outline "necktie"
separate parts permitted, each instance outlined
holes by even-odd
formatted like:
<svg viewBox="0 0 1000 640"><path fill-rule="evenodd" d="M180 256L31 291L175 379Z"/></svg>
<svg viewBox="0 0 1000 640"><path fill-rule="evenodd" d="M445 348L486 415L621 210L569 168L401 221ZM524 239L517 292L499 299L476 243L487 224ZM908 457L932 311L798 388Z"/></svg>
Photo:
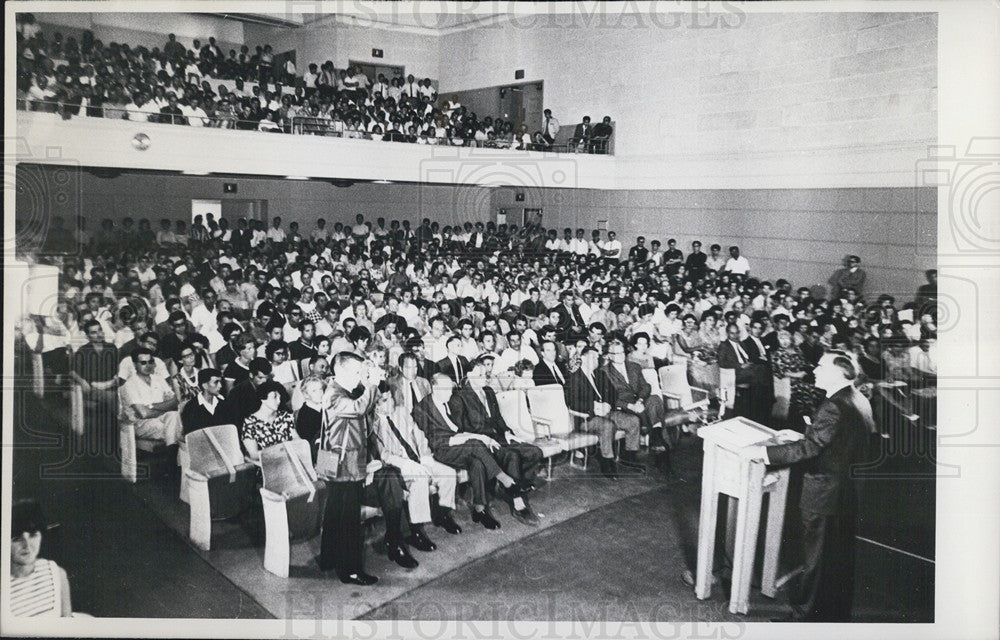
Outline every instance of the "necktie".
<svg viewBox="0 0 1000 640"><path fill-rule="evenodd" d="M553 364L550 364L550 369L552 370L554 378L560 383L558 384L563 384L563 378L559 370L557 365Z"/></svg>
<svg viewBox="0 0 1000 640"><path fill-rule="evenodd" d="M411 446L402 436L393 422L391 418L387 417L387 422L392 432L402 445L408 457L415 462L419 462L419 457Z"/></svg>
<svg viewBox="0 0 1000 640"><path fill-rule="evenodd" d="M464 373L461 366L460 360L457 357L454 362L455 369L456 373L456 383L461 383L464 376Z"/></svg>
<svg viewBox="0 0 1000 640"><path fill-rule="evenodd" d="M478 389L476 392L478 396L484 407L485 412L488 418L492 416L487 399L485 393L482 389Z"/></svg>
<svg viewBox="0 0 1000 640"><path fill-rule="evenodd" d="M409 382L410 396L410 405L409 410L412 412L413 407L419 402L415 389L415 386L413 382Z"/></svg>
<svg viewBox="0 0 1000 640"><path fill-rule="evenodd" d="M749 359L746 353L738 343L732 342L733 346L734 346L739 364L743 364Z"/></svg>
<svg viewBox="0 0 1000 640"><path fill-rule="evenodd" d="M545 132L546 136L550 136L550 118L546 118Z"/></svg>
<svg viewBox="0 0 1000 640"><path fill-rule="evenodd" d="M603 397L596 385L594 381L589 372L584 372L584 374L589 383L594 390L597 395L598 400L603 402Z"/></svg>

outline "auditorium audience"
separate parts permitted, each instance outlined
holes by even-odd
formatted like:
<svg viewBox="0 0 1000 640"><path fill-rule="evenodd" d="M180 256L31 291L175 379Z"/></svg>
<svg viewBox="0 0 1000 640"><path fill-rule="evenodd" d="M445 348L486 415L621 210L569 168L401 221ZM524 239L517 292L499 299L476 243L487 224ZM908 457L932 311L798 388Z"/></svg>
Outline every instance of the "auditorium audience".
<svg viewBox="0 0 1000 640"><path fill-rule="evenodd" d="M937 368L935 308L878 296L873 304L852 284L827 301L782 279L764 283L746 274L748 263L735 246L727 269L716 244L704 259L696 242L686 260L670 241L667 253L632 251L625 258L614 232L575 230L546 249L547 228L489 224L442 227L428 220L415 227L393 220L322 223L306 234L279 219L268 225L206 216L182 232L188 243L179 243L176 220L155 235L147 217L104 221L78 254L39 255L61 267L60 304L55 318L32 319L21 327L28 345L47 354L61 350L89 406L121 407L121 418L136 425L138 435L176 443L181 434L216 424L236 424L249 453L298 436L310 443L315 463L332 485L320 558L346 582L369 585L375 578L365 573L353 514L370 488L391 519L391 558L402 566L416 566L406 545L422 550L434 545L423 528L428 522L457 533L451 477L465 470L472 488L473 522L495 530L502 522L489 508L497 479L518 523L537 523L527 493L541 478L541 451L500 414L497 393L560 384L577 429L597 434L601 474L617 478L613 436L624 431L620 464L633 472L671 468L663 399L645 379L668 362L684 363L691 385L706 389L717 403L722 367L749 381L747 405L733 408L766 424L801 429L820 397L810 375L815 362L836 347L857 351L868 390L879 381L933 389ZM788 380L788 416L772 417L770 382ZM640 447L640 433L651 435L649 454ZM925 302L937 294L927 284L919 294ZM56 372L58 355L45 356ZM413 503L401 504L407 486Z"/></svg>
<svg viewBox="0 0 1000 640"><path fill-rule="evenodd" d="M481 116L461 105L454 96L440 100L431 78L397 77L388 86L383 74L369 79L357 65L337 71L330 60L310 63L299 77L291 60L275 66L270 44L223 55L218 46L195 42L190 51L171 34L161 48L102 42L86 30L86 46L68 37L64 47L60 32L46 33L34 22L29 29L17 31L17 108L56 113L67 119L75 117L119 118L176 125L360 138L381 141L507 148L515 146L514 122L489 115ZM558 143L559 123L546 108L541 129L530 134L526 123L517 137L517 148L536 151L563 150L607 154L613 130L609 115L591 130L587 116L578 135Z"/></svg>

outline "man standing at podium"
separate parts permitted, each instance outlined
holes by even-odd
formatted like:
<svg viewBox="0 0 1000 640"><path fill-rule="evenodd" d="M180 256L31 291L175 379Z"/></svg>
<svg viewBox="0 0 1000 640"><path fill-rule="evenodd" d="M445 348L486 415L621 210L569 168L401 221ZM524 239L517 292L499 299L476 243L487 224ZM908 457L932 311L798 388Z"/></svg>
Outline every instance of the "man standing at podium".
<svg viewBox="0 0 1000 640"><path fill-rule="evenodd" d="M787 621L849 622L852 603L854 570L854 544L857 513L857 494L851 475L852 465L865 461L868 439L875 429L869 401L852 386L859 369L853 357L842 351L831 351L823 355L815 370L816 386L826 391L826 399L821 403L801 440L776 445L750 447L745 451L748 457L761 460L770 465L787 465L803 461L805 465L800 508L803 527L804 565L799 584L788 595L793 612Z"/></svg>

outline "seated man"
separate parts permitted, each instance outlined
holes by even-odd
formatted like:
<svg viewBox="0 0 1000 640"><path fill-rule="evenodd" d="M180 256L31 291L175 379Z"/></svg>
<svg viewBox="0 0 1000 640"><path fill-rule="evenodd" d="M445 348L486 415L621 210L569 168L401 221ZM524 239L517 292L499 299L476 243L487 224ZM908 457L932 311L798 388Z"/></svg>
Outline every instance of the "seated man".
<svg viewBox="0 0 1000 640"><path fill-rule="evenodd" d="M766 424L770 417L773 394L769 380L771 374L766 364L752 361L740 341L740 329L734 322L726 327L727 339L718 346L718 365L721 371L732 370L737 389L733 398L727 398L727 407L735 410L738 415L742 415L761 424ZM740 393L741 388L744 392Z"/></svg>
<svg viewBox="0 0 1000 640"><path fill-rule="evenodd" d="M473 361L466 384L456 390L449 402L455 422L463 432L483 435L497 442L499 446L494 455L501 467L522 486L531 487L544 457L542 450L533 444L520 440L504 420L494 390L486 384L488 371L492 365L492 356L482 356ZM537 526L539 519L525 500L524 507L512 506L512 515L523 524Z"/></svg>
<svg viewBox="0 0 1000 640"><path fill-rule="evenodd" d="M169 447L178 444L182 433L180 416L177 410L178 403L176 397L167 380L154 372L154 359L152 351L144 348L134 350L132 356L136 372L119 388L120 410L120 425L130 424L134 425L136 439L163 440Z"/></svg>
<svg viewBox="0 0 1000 640"><path fill-rule="evenodd" d="M99 320L92 319L84 323L83 329L89 341L80 347L73 356L73 365L70 373L74 382L82 388L85 405L97 414L100 424L111 424L118 387L120 380L116 374L118 367L118 351L113 345L104 341L104 332Z"/></svg>
<svg viewBox="0 0 1000 640"><path fill-rule="evenodd" d="M565 390L566 401L571 413L582 419L581 430L598 433L600 440L600 467L603 474L610 479L618 479L613 449L616 431L620 429L625 431L625 450L621 457L623 465L635 467L639 466L637 459L640 435L640 421L637 415L614 409L616 400L614 387L607 383L607 378L602 376L599 381L596 376L599 360L599 352L589 345L582 350L580 368L569 376Z"/></svg>
<svg viewBox="0 0 1000 640"><path fill-rule="evenodd" d="M199 393L185 404L180 413L183 435L185 436L193 431L207 427L220 425L229 423L220 407L222 399L221 393L222 381L221 374L217 369L208 368L198 371L198 381Z"/></svg>
<svg viewBox="0 0 1000 640"><path fill-rule="evenodd" d="M431 391L429 380L419 375L418 356L412 352L404 352L399 358L399 373L390 377L387 381L394 397L394 404L398 407L406 408L407 413L412 414L414 407Z"/></svg>
<svg viewBox="0 0 1000 640"><path fill-rule="evenodd" d="M462 531L450 514L455 507L455 495L457 484L457 474L453 468L435 460L425 437L404 407L396 405L392 391L380 395L376 408L375 429L380 444L379 448L380 458L385 465L397 468L405 482L409 495L407 503L411 535L406 539L407 543L423 551L433 551L436 547L426 535L423 525L432 521L453 535ZM431 491L432 487L437 489L432 497Z"/></svg>
<svg viewBox="0 0 1000 640"><path fill-rule="evenodd" d="M540 386L545 385L558 384L565 387L568 375L562 365L557 360L557 347L555 342L550 340L546 340L542 342L540 352L541 350L542 360L536 364L533 371L533 378L535 385Z"/></svg>
<svg viewBox="0 0 1000 640"><path fill-rule="evenodd" d="M428 439L435 460L457 469L464 469L468 472L473 492L472 522L480 523L488 529L498 529L500 524L489 510L488 501L487 482L495 478L506 488L521 494L524 489L499 467L490 450L500 448L494 440L478 434L462 433L452 417L453 412L449 405L454 385L450 377L442 373L433 375L431 393L418 403L413 412L414 420ZM523 495L514 499L522 501L518 508L523 508Z"/></svg>
<svg viewBox="0 0 1000 640"><path fill-rule="evenodd" d="M447 349L447 353L445 357L436 363L436 370L450 378L454 384L458 385L462 384L469 369L469 361L461 354L463 345L461 337L454 335L447 339L446 343Z"/></svg>
<svg viewBox="0 0 1000 640"><path fill-rule="evenodd" d="M651 395L651 387L643 376L641 367L636 362L626 362L624 343L617 338L610 341L608 348L608 361L599 371L598 377L605 379L603 383L614 389L614 409L639 416L641 426L652 430L652 449L659 452L656 461L658 466L662 466L669 475L672 471L662 424L665 414L663 399L659 396ZM629 461L635 461L631 456Z"/></svg>
<svg viewBox="0 0 1000 640"><path fill-rule="evenodd" d="M228 418L229 423L234 424L240 429L245 419L260 407L260 402L257 397L256 388L271 378L272 370L271 365L265 358L255 358L250 363L250 374L247 379L233 387L227 396L223 406L224 415Z"/></svg>

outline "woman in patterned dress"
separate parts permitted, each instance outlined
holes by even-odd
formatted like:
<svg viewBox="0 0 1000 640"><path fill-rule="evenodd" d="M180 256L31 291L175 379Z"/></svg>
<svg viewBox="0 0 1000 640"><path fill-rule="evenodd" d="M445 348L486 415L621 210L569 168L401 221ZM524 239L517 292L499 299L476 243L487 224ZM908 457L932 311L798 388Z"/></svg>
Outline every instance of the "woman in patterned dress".
<svg viewBox="0 0 1000 640"><path fill-rule="evenodd" d="M810 367L801 351L794 343L792 335L787 331L782 330L777 333L779 347L771 355L772 367L775 378L789 378L790 382L791 392L789 403L788 420L789 425L796 429L802 429L804 425L802 417L811 415L817 404L825 396L824 392L813 385L808 379L810 372Z"/></svg>
<svg viewBox="0 0 1000 640"><path fill-rule="evenodd" d="M283 385L272 380L264 383L257 388L257 396L261 402L261 407L244 420L242 432L243 441L248 454L253 459L259 459L260 451L266 447L299 438L294 426L294 420L291 413L281 408L287 394Z"/></svg>
<svg viewBox="0 0 1000 640"><path fill-rule="evenodd" d="M177 371L171 378L171 383L179 403L189 400L197 395L199 391L197 381L199 369L196 367L197 355L192 345L184 344L176 361Z"/></svg>

